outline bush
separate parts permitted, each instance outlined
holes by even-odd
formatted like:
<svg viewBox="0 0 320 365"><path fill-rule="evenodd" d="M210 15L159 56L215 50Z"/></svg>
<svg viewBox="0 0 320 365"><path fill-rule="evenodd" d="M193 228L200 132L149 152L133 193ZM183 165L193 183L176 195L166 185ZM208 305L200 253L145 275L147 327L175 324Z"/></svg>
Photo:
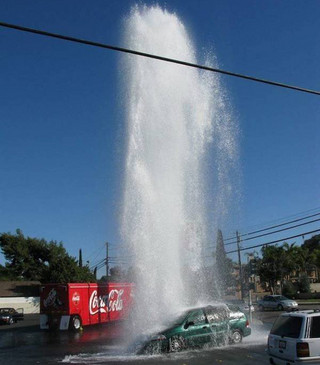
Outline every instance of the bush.
<svg viewBox="0 0 320 365"><path fill-rule="evenodd" d="M305 274L303 274L299 279L298 284L300 293L309 293L311 292L310 287L310 282L307 275Z"/></svg>
<svg viewBox="0 0 320 365"><path fill-rule="evenodd" d="M288 281L283 284L282 294L285 296L290 297L292 297L296 295L297 290L296 288L292 282Z"/></svg>

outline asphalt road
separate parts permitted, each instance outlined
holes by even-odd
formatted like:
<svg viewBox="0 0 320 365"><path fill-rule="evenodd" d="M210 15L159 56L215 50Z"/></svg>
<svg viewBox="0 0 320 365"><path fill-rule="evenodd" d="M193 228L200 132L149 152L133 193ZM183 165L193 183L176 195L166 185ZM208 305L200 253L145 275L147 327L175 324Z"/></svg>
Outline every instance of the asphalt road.
<svg viewBox="0 0 320 365"><path fill-rule="evenodd" d="M167 354L147 356L134 354L136 349L123 341L125 329L119 325L106 325L87 327L80 333L73 333L61 331L53 332L39 330L39 315L26 315L25 320L11 326L5 325L0 326L0 364L54 364L61 363L84 364L97 364L124 365L122 363L147 365L160 364L198 365L213 364L223 364L227 365L240 364L252 365L257 364L269 364L266 351L267 336L273 322L281 312L255 312L252 328L252 335L244 339L243 343L239 345L192 351L186 351L176 354ZM320 307L318 306L308 306L307 308Z"/></svg>

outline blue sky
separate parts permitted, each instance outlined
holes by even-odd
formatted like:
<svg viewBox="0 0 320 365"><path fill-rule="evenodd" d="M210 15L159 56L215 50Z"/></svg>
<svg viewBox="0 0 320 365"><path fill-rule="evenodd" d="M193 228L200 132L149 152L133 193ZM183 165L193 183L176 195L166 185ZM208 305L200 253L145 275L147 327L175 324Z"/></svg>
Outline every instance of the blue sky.
<svg viewBox="0 0 320 365"><path fill-rule="evenodd" d="M62 241L70 254L77 256L80 247L83 251L83 257L92 263L104 257L103 243L107 241L113 243L112 251L119 241L118 224L121 196L123 165L123 116L121 112L121 95L118 82L120 55L114 52L24 33L0 27L0 70L1 74L0 103L0 232L14 232L18 227L28 236ZM238 216L227 228L231 233L236 230L247 232L252 227L320 207L319 191L320 171L319 167L320 97L223 76L221 80L228 91L230 102L240 127L241 203ZM214 51L222 69L313 89L320 90L320 34L319 29L320 3L316 0L303 1L204 0L144 2L158 4L177 14L185 24L197 48L199 62L203 62L207 51ZM120 46L123 20L137 1L125 0L54 0L1 0L0 5L0 21ZM319 224L306 227L306 231L318 228Z"/></svg>

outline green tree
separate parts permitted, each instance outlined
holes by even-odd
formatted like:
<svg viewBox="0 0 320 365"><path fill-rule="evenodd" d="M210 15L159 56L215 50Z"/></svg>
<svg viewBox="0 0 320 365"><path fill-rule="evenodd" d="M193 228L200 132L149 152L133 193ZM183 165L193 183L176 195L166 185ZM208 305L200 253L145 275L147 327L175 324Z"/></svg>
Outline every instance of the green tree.
<svg viewBox="0 0 320 365"><path fill-rule="evenodd" d="M10 271L6 266L0 265L0 281L8 281L16 279L12 276L12 275Z"/></svg>
<svg viewBox="0 0 320 365"><path fill-rule="evenodd" d="M48 263L48 251L46 241L27 237L25 238L21 230L17 229L15 236L8 233L3 233L0 237L0 246L5 258L7 262L6 267L11 276L17 279L32 280L40 280L44 269Z"/></svg>
<svg viewBox="0 0 320 365"><path fill-rule="evenodd" d="M300 246L303 248L305 248L309 250L309 252L318 249L320 249L320 234L319 234L317 235L316 235L307 240L303 241L305 242Z"/></svg>
<svg viewBox="0 0 320 365"><path fill-rule="evenodd" d="M297 289L291 281L287 281L283 284L282 293L283 295L288 297L292 297L296 295L297 291Z"/></svg>
<svg viewBox="0 0 320 365"><path fill-rule="evenodd" d="M274 246L264 246L262 249L262 257L258 264L258 272L261 281L267 283L272 293L274 293L276 285L278 281L282 280L283 276L283 265L284 261L283 248L276 245Z"/></svg>
<svg viewBox="0 0 320 365"><path fill-rule="evenodd" d="M69 256L62 244L54 241L47 242L43 239L32 238L24 236L21 230L17 230L15 235L8 233L4 233L0 235L0 247L6 260L6 267L8 275L13 279L20 280L35 280L43 282L56 282L60 283L65 282L81 282L94 281L94 277L88 267L79 267L77 262L74 257Z"/></svg>
<svg viewBox="0 0 320 365"><path fill-rule="evenodd" d="M309 293L311 292L310 287L310 282L308 276L306 274L302 274L299 279L298 284L299 291L302 293Z"/></svg>
<svg viewBox="0 0 320 365"><path fill-rule="evenodd" d="M223 295L228 287L234 285L234 279L232 275L233 265L233 261L226 256L222 231L218 230L217 236L216 251L216 272L217 284L219 288L222 295Z"/></svg>
<svg viewBox="0 0 320 365"><path fill-rule="evenodd" d="M82 251L80 248L79 253L79 262L78 263L79 267L82 267L83 266L82 259Z"/></svg>

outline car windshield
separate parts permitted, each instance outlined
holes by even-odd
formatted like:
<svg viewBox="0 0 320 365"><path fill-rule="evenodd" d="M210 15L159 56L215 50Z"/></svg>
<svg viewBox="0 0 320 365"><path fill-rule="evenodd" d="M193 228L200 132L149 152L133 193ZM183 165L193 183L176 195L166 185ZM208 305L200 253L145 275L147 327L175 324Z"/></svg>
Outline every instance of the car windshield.
<svg viewBox="0 0 320 365"><path fill-rule="evenodd" d="M294 316L280 316L276 321L273 326L270 332L270 334L279 336L284 337L294 338L298 338L300 334L302 322L302 317Z"/></svg>
<svg viewBox="0 0 320 365"><path fill-rule="evenodd" d="M277 300L280 301L286 300L290 300L284 296L278 296L274 298Z"/></svg>
<svg viewBox="0 0 320 365"><path fill-rule="evenodd" d="M173 324L171 325L179 325L183 323L187 317L190 312L191 311L186 311L182 313L175 318L175 319L169 321Z"/></svg>

